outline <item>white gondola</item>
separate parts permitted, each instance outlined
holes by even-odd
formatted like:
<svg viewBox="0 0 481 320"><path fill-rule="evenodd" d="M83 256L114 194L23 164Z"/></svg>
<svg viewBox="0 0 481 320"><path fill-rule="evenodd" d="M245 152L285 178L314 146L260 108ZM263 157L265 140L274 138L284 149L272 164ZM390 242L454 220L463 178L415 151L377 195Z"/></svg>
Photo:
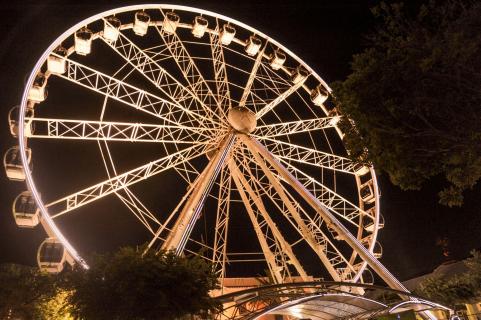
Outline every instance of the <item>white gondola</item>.
<svg viewBox="0 0 481 320"><path fill-rule="evenodd" d="M82 28L76 32L74 37L75 43L75 52L80 55L87 55L91 52L91 48L93 36L92 32L87 28Z"/></svg>
<svg viewBox="0 0 481 320"><path fill-rule="evenodd" d="M49 72L55 74L61 74L65 73L66 69L66 62L67 50L63 47L60 46L53 51L54 54L50 54L48 58L47 59L47 67Z"/></svg>
<svg viewBox="0 0 481 320"><path fill-rule="evenodd" d="M339 241L344 240L344 236L338 233L331 225L327 225L327 227L329 231L333 237L334 239L339 240Z"/></svg>
<svg viewBox="0 0 481 320"><path fill-rule="evenodd" d="M380 259L382 256L383 251L382 247L380 243L376 241L375 246L374 244L373 252L372 252L375 258Z"/></svg>
<svg viewBox="0 0 481 320"><path fill-rule="evenodd" d="M298 84L299 82L304 81L307 77L309 72L300 66L298 66L293 73L291 79L294 84Z"/></svg>
<svg viewBox="0 0 481 320"><path fill-rule="evenodd" d="M67 257L67 253L64 247L61 242L54 238L46 238L42 243L39 248L37 252L37 262L40 269L42 271L50 273L58 273L62 271Z"/></svg>
<svg viewBox="0 0 481 320"><path fill-rule="evenodd" d="M371 219L367 219L365 225L364 224L364 229L369 232L374 232L374 221ZM382 229L384 226L384 219L382 215L380 215L379 218L378 225L378 229Z"/></svg>
<svg viewBox="0 0 481 320"><path fill-rule="evenodd" d="M270 56L270 65L273 70L278 70L282 67L286 60L286 56L283 52L278 49L277 48Z"/></svg>
<svg viewBox="0 0 481 320"><path fill-rule="evenodd" d="M32 228L39 224L39 212L34 199L30 191L24 191L18 195L14 201L12 210L14 218L16 223L19 227L28 228Z"/></svg>
<svg viewBox="0 0 481 320"><path fill-rule="evenodd" d="M147 33L150 21L150 17L147 13L143 11L138 11L140 12L136 12L135 17L133 28L133 30L136 35L143 36Z"/></svg>
<svg viewBox="0 0 481 320"><path fill-rule="evenodd" d="M316 88L312 90L311 95L311 100L315 105L320 106L328 99L329 95L329 93L327 89L321 84L316 87Z"/></svg>
<svg viewBox="0 0 481 320"><path fill-rule="evenodd" d="M120 31L119 31L121 24L120 20L116 17L109 17L105 19L104 24L103 36L106 40L110 42L114 42L118 39Z"/></svg>
<svg viewBox="0 0 481 320"><path fill-rule="evenodd" d="M353 170L354 168L354 174L357 176L362 176L370 172L370 168L367 166L359 164L355 164Z"/></svg>
<svg viewBox="0 0 481 320"><path fill-rule="evenodd" d="M196 16L194 19L194 21L192 31L193 36L197 38L202 38L206 31L208 26L208 20L201 16Z"/></svg>
<svg viewBox="0 0 481 320"><path fill-rule="evenodd" d="M28 93L28 98L30 101L37 102L41 102L45 100L47 96L47 92L46 88L47 80L44 74L43 73L39 73L36 77L33 84Z"/></svg>
<svg viewBox="0 0 481 320"><path fill-rule="evenodd" d="M375 200L375 198L373 186L373 182L374 181L370 180L361 185L359 190L360 196L363 202L366 203L373 203Z"/></svg>
<svg viewBox="0 0 481 320"><path fill-rule="evenodd" d="M236 32L235 28L230 25L226 24L224 24L220 33L220 40L223 45L229 45L232 41L234 38Z"/></svg>
<svg viewBox="0 0 481 320"><path fill-rule="evenodd" d="M14 146L7 150L4 156L4 166L6 173L7 177L11 180L17 181L21 181L25 180L25 172L21 160L20 154L20 150L18 146ZM31 165L31 149L27 148L26 150L27 158L30 167Z"/></svg>
<svg viewBox="0 0 481 320"><path fill-rule="evenodd" d="M8 115L9 121L9 126L11 134L15 137L19 136L18 135L19 125L18 121L19 117L19 110L20 110L19 106L15 106L10 110ZM27 108L26 111L24 125L24 137L29 137L32 135L33 131L33 123L34 109L30 108Z"/></svg>
<svg viewBox="0 0 481 320"><path fill-rule="evenodd" d="M163 21L162 27L164 32L168 34L174 34L177 28L178 24L180 20L179 16L175 13L173 12L167 12Z"/></svg>
<svg viewBox="0 0 481 320"><path fill-rule="evenodd" d="M250 36L246 43L245 52L250 56L255 56L259 51L261 47L262 43L262 41L258 38L256 36L252 35L253 36Z"/></svg>
<svg viewBox="0 0 481 320"><path fill-rule="evenodd" d="M328 112L328 116L332 118L331 119L329 122L329 125L332 126L336 126L339 122L341 118L340 114L339 113L335 107L333 109Z"/></svg>

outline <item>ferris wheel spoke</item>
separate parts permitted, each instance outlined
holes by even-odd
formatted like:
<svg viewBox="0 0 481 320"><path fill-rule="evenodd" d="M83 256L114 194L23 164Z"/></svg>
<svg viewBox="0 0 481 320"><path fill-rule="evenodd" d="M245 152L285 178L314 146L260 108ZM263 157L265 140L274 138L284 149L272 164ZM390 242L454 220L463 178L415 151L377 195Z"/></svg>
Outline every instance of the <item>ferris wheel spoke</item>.
<svg viewBox="0 0 481 320"><path fill-rule="evenodd" d="M304 83L308 77L308 75L295 83L292 84L291 87L284 91L280 94L274 99L267 104L263 106L260 110L258 110L256 114L256 118L258 119L262 118L265 114L272 110L279 104L289 97L292 93L296 92Z"/></svg>
<svg viewBox="0 0 481 320"><path fill-rule="evenodd" d="M270 185L282 203L285 209L281 211L289 221L294 220L294 225L297 226L296 229L323 263L331 277L336 281L340 281L340 277L334 266L333 266L324 252L326 247L322 240L314 234L311 228L309 228L304 218L300 215L299 206L292 201L278 179L272 173L265 162L261 159L259 154L255 151L250 153L254 158L255 164L259 166L268 180ZM243 143L249 138L242 136ZM256 180L254 176L250 174L252 179Z"/></svg>
<svg viewBox="0 0 481 320"><path fill-rule="evenodd" d="M193 59L176 32L166 32L163 27L159 28L156 24L155 28L168 49L172 57L175 61L183 75L189 85L189 89L206 105L214 108L219 105L217 100ZM165 21L165 13L160 9Z"/></svg>
<svg viewBox="0 0 481 320"><path fill-rule="evenodd" d="M245 106L245 104L251 92L251 89L255 79L256 79L257 72L261 64L263 57L265 48L267 47L267 43L266 41L263 48L258 53L253 66L249 75L249 77L244 88L241 99L239 103L239 106Z"/></svg>
<svg viewBox="0 0 481 320"><path fill-rule="evenodd" d="M150 233L154 233L151 223L158 225L160 223L156 218L145 206L131 190L127 187L114 193L125 205L133 214L147 229ZM107 172L109 179L111 178L111 173L117 175L116 169L107 143L106 141L98 141L99 150L103 159L104 166Z"/></svg>
<svg viewBox="0 0 481 320"><path fill-rule="evenodd" d="M270 246L274 248L273 252L276 253L276 260L282 262L284 270L283 279L287 276L291 277L287 264L287 260L294 267L298 274L304 281L308 281L308 277L307 274L292 250L292 246L286 240L268 213L260 196L257 186L252 187L235 163L232 160L229 164L230 170L233 176L236 177L236 183L237 189L242 189L248 194L243 196L248 202L251 209L250 215L252 215L254 205L257 209L256 212L253 216L258 224L258 229L263 231L266 239L272 239L273 245ZM254 178L251 173L251 179Z"/></svg>
<svg viewBox="0 0 481 320"><path fill-rule="evenodd" d="M329 226L338 234L342 236L344 241L379 275L390 287L403 291L406 291L405 287L394 277L356 237L331 213L321 201L301 184L289 171L289 170L278 161L257 141L244 135L239 135L242 141L254 154L261 155L291 186L313 209L317 211Z"/></svg>
<svg viewBox="0 0 481 320"><path fill-rule="evenodd" d="M261 136L256 136L258 140L263 142L270 152L279 159L291 162L295 162L309 165L350 174L355 175L367 171L366 167L359 165L344 157L310 148L305 147L295 144Z"/></svg>
<svg viewBox="0 0 481 320"><path fill-rule="evenodd" d="M170 250L174 250L178 254L182 253L188 240L206 199L216 179L224 164L235 141L236 137L233 133L229 133L223 140L208 164L198 178L197 186L189 198L181 212L172 230L176 231L170 233L163 245L163 249Z"/></svg>
<svg viewBox="0 0 481 320"><path fill-rule="evenodd" d="M191 160L205 153L207 148L203 145L196 145L171 154L154 161L146 164L111 178L99 183L76 192L50 203L46 206L50 212L52 218L58 217L77 208L97 200L160 173L173 168L183 163Z"/></svg>
<svg viewBox="0 0 481 320"><path fill-rule="evenodd" d="M216 219L212 260L213 269L218 275L219 282L221 287L223 286L223 280L226 276L227 251L227 247L230 212L230 196L232 184L232 180L226 167L224 167L220 174L219 185L219 189L217 199L217 210Z"/></svg>
<svg viewBox="0 0 481 320"><path fill-rule="evenodd" d="M334 121L338 119L335 117L322 117L324 118L306 119L295 121L267 125L257 126L256 130L254 133L259 139L266 138L272 138L280 136L289 135L308 132L330 128L334 128Z"/></svg>
<svg viewBox="0 0 481 320"><path fill-rule="evenodd" d="M214 73L214 78L216 86L217 92L217 99L218 107L225 119L226 111L230 109L231 105L230 91L224 54L223 47L219 37L220 27L217 18L216 21L216 27L215 31L209 33Z"/></svg>
<svg viewBox="0 0 481 320"><path fill-rule="evenodd" d="M123 81L107 75L70 59L64 58L66 61L66 73L56 75L60 77L113 99L123 103L129 106L156 117L168 123L189 128L195 131L195 127L206 127L203 121L198 121L204 117L183 106L176 104L138 88ZM206 119L208 124L215 125L212 119Z"/></svg>
<svg viewBox="0 0 481 320"><path fill-rule="evenodd" d="M286 273L289 270L284 257L282 255L282 251L278 250L276 240L269 242L268 235L266 235L268 228L266 228L267 224L264 224L264 230L258 220L259 213L254 211L253 206L254 202L252 198L249 198L242 186L241 182L239 181L239 177L233 174L233 180L235 184L243 202L256 234L264 256L271 274L273 276L275 283L283 283L286 277Z"/></svg>
<svg viewBox="0 0 481 320"><path fill-rule="evenodd" d="M220 117L214 112L202 101L193 93L174 78L166 69L161 66L145 51L140 48L120 31L116 41L109 41L104 37L100 37L104 42L148 80L164 93L169 98L171 102L178 105L181 104L186 108L193 111L198 115L202 115L206 114L208 118L216 118L220 121ZM109 24L108 20L104 19L104 23Z"/></svg>
<svg viewBox="0 0 481 320"><path fill-rule="evenodd" d="M33 138L66 139L104 141L148 142L180 144L207 144L206 140L201 137L212 133L212 129L197 128L195 134L191 129L181 126L118 122L100 121L63 119L41 118L26 118L26 121L30 122L35 129L28 137Z"/></svg>
<svg viewBox="0 0 481 320"><path fill-rule="evenodd" d="M356 227L358 226L357 222L362 216L369 217L371 216L366 212L337 193L315 179L285 161L281 160L281 161L296 179L309 191L316 196L318 200L322 202L325 207L340 218Z"/></svg>

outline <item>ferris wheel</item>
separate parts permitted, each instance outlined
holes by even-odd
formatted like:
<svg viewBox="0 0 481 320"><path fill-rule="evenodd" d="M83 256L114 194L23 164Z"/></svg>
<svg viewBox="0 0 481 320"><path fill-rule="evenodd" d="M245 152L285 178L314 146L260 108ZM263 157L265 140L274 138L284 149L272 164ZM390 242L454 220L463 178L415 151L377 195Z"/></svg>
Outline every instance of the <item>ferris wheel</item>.
<svg viewBox="0 0 481 320"><path fill-rule="evenodd" d="M295 277L307 281L320 274L335 281L372 282L368 265L390 285L396 287L398 282L377 260L383 252L376 235L384 223L379 208L379 193L373 168L357 165L350 160L342 142L343 134L337 125L342 116L330 102L330 88L319 75L282 44L246 24L213 12L176 5L138 5L111 10L86 19L67 30L48 47L31 72L20 106L14 107L9 114L10 131L19 143L7 151L3 160L7 175L12 180L26 181L27 187L14 201L13 214L18 227L31 228L41 224L48 237L39 247L37 258L39 267L50 272L61 272L65 262L89 266L63 232L81 207L93 212L103 199L118 199L143 229L148 239L147 250L171 250L201 254L212 263L222 282L237 265L258 264L267 269L275 283L289 282ZM56 167L49 160L35 160L48 151L64 147L68 150L81 149L81 154L68 161L89 162L81 171L76 166ZM141 186L148 185L150 195L157 188L172 189L168 201L176 204L167 209L152 207ZM65 176L77 173L79 181L65 178L61 190L46 189L45 173L71 170ZM156 186L151 181L159 182L168 174L169 185ZM69 158L68 153L55 156Z"/></svg>

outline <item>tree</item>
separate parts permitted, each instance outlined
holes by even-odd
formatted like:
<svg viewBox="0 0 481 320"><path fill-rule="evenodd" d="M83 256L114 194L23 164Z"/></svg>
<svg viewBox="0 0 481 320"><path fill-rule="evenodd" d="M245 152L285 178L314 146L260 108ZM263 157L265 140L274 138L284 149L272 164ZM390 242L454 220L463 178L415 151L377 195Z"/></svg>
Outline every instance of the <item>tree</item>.
<svg viewBox="0 0 481 320"><path fill-rule="evenodd" d="M53 276L40 272L37 268L13 264L1 264L0 269L0 319L50 319L43 312L42 306L48 303L56 294L57 290Z"/></svg>
<svg viewBox="0 0 481 320"><path fill-rule="evenodd" d="M481 253L478 251L473 251L471 258L466 259L465 264L468 270L464 273L447 279L440 277L432 277L425 280L419 284L415 291L418 294L426 297L440 303L453 307L458 304L462 304L478 302L481 297Z"/></svg>
<svg viewBox="0 0 481 320"><path fill-rule="evenodd" d="M371 10L381 22L381 26L367 37L370 46L361 53L353 56L352 72L345 81L333 84L334 100L340 112L348 116L339 123L345 134L345 142L352 158L359 163L373 163L377 168L387 172L392 182L404 189L418 189L430 178L441 175L447 180L447 185L439 194L441 203L450 206L458 206L463 204L463 191L473 187L481 176L481 57L481 38L479 34L481 23L481 3L459 0L438 0L421 6L416 16L409 15L402 4L387 5L383 3Z"/></svg>
<svg viewBox="0 0 481 320"><path fill-rule="evenodd" d="M209 296L209 291L217 288L217 280L210 265L199 257L180 257L171 252L161 252L157 254L149 251L144 256L137 250L126 247L112 254L96 255L91 262L90 269L86 270L78 267L64 274L63 287L72 292L66 301L71 305L74 317L82 319L172 319L180 318L189 314L201 314L214 310L217 306L214 299Z"/></svg>

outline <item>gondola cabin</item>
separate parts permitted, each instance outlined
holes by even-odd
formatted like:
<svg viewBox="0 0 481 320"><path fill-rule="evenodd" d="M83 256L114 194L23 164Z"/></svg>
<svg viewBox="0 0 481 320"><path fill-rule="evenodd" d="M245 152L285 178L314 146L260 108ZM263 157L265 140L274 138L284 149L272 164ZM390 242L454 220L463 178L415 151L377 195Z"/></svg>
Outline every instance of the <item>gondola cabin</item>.
<svg viewBox="0 0 481 320"><path fill-rule="evenodd" d="M180 20L179 16L176 13L172 12L167 12L163 21L162 27L164 32L168 34L174 34L177 28L178 24Z"/></svg>
<svg viewBox="0 0 481 320"><path fill-rule="evenodd" d="M311 95L311 100L315 105L320 106L328 99L329 95L329 93L327 89L321 84L316 87L316 88L312 90Z"/></svg>
<svg viewBox="0 0 481 320"><path fill-rule="evenodd" d="M235 28L227 24L224 24L220 33L220 40L223 45L229 45L232 41L234 38L236 32Z"/></svg>
<svg viewBox="0 0 481 320"><path fill-rule="evenodd" d="M121 23L119 19L115 17L109 17L104 20L104 24L103 37L109 42L114 42L118 39L120 31Z"/></svg>
<svg viewBox="0 0 481 320"><path fill-rule="evenodd" d="M93 36L92 32L87 28L83 28L76 32L74 37L75 43L75 52L80 55L84 55L82 56L88 55L91 51L92 42Z"/></svg>
<svg viewBox="0 0 481 320"><path fill-rule="evenodd" d="M54 238L46 238L42 243L39 248L37 252L37 262L40 269L42 271L50 273L58 273L63 270L66 259L67 253L62 243Z"/></svg>
<svg viewBox="0 0 481 320"><path fill-rule="evenodd" d="M37 103L45 100L47 96L46 86L47 82L47 80L44 74L43 73L39 73L36 77L33 84L28 93L28 98L29 100Z"/></svg>
<svg viewBox="0 0 481 320"><path fill-rule="evenodd" d="M135 15L134 25L133 26L133 30L136 35L143 36L147 33L150 21L150 17L146 12L142 11L138 11Z"/></svg>
<svg viewBox="0 0 481 320"><path fill-rule="evenodd" d="M53 54L50 54L48 58L47 59L47 68L50 73L57 74L62 74L66 72L66 62L67 50L63 47L59 47L54 50Z"/></svg>
<svg viewBox="0 0 481 320"><path fill-rule="evenodd" d="M15 106L10 110L8 115L9 121L9 126L11 134L15 137L19 136L18 135L19 129L19 121L18 123L19 115L19 110L20 110L19 106ZM24 137L30 137L33 133L33 126L32 122L33 122L34 111L32 108L28 108L25 115L24 120Z"/></svg>
<svg viewBox="0 0 481 320"><path fill-rule="evenodd" d="M270 56L270 65L273 70L278 70L282 67L286 60L286 56L283 52L278 49L277 48Z"/></svg>
<svg viewBox="0 0 481 320"><path fill-rule="evenodd" d="M367 204L372 203L375 201L375 197L373 185L373 181L371 180L369 180L361 185L359 189L359 193L361 198L363 202Z"/></svg>
<svg viewBox="0 0 481 320"><path fill-rule="evenodd" d="M255 56L259 51L261 47L262 43L260 39L253 35L251 36L250 36L246 43L245 52L250 56Z"/></svg>
<svg viewBox="0 0 481 320"><path fill-rule="evenodd" d="M304 81L307 78L308 74L307 70L306 70L300 66L298 66L294 71L292 74L291 79L294 84L297 84Z"/></svg>
<svg viewBox="0 0 481 320"><path fill-rule="evenodd" d="M202 38L206 31L208 26L208 20L201 16L196 16L194 19L194 21L192 31L193 36L197 38Z"/></svg>
<svg viewBox="0 0 481 320"><path fill-rule="evenodd" d="M14 146L7 150L4 156L4 166L6 173L7 177L11 180L16 181L25 181L25 172L22 163L20 154L20 150L18 146ZM26 152L27 160L31 167L31 149L26 148Z"/></svg>
<svg viewBox="0 0 481 320"><path fill-rule="evenodd" d="M15 221L18 226L24 228L32 228L39 224L39 211L36 205L35 200L30 191L24 191L17 196L14 201L12 210Z"/></svg>

